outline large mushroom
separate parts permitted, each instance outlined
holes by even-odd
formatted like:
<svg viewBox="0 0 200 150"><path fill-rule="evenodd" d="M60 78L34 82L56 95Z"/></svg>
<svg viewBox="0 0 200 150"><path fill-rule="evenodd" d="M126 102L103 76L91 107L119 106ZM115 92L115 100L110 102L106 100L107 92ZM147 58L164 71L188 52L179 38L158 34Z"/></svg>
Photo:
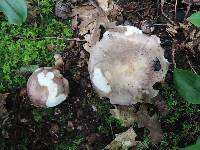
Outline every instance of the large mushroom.
<svg viewBox="0 0 200 150"><path fill-rule="evenodd" d="M69 85L67 79L66 79L61 75L59 70L49 67L41 67L43 68L38 68L29 78L27 84L27 91L31 101L33 104L33 105L41 107L53 107L59 104L65 100L68 96L69 92Z"/></svg>
<svg viewBox="0 0 200 150"><path fill-rule="evenodd" d="M117 29L112 29L112 31L108 31L104 33L103 38L98 42L91 49L89 63L89 69L90 77L94 87L100 95L100 96L109 98L112 104L129 105L134 104L138 102L150 102L149 100L154 97L158 94L158 90L154 90L153 87L154 84L163 80L168 69L168 61L164 57L164 51L160 45L160 40L156 35L149 36L142 33L142 31L132 26L119 26L115 28Z"/></svg>

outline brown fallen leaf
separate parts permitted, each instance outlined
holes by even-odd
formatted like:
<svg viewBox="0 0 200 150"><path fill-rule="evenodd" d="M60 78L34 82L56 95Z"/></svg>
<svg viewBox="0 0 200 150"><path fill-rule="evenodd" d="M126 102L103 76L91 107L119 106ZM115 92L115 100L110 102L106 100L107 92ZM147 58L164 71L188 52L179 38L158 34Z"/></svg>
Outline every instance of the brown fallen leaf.
<svg viewBox="0 0 200 150"><path fill-rule="evenodd" d="M135 141L136 136L137 136L134 130L132 129L134 128L131 128L129 129L125 132L118 134L116 134L116 138L108 145L103 149L116 150L127 150L132 147L136 145L138 141Z"/></svg>
<svg viewBox="0 0 200 150"><path fill-rule="evenodd" d="M106 12L107 12L109 7L109 2L110 4L111 0L96 0L99 6L100 7Z"/></svg>
<svg viewBox="0 0 200 150"><path fill-rule="evenodd" d="M2 94L0 92L0 118L2 118L7 112L7 111L4 105L7 103L5 101L8 95L8 93Z"/></svg>
<svg viewBox="0 0 200 150"><path fill-rule="evenodd" d="M186 44L186 48L187 46L191 51L191 52L195 54L194 50L192 49L197 46L199 49L200 44L199 40L200 42L200 31L197 29L191 29L193 30L189 32L189 40Z"/></svg>
<svg viewBox="0 0 200 150"><path fill-rule="evenodd" d="M132 125L135 121L136 123L136 119L137 115L134 112L133 108L132 107L124 106L119 106L114 109L110 109L110 113L111 113L113 117L119 120L120 120L122 126L128 127Z"/></svg>
<svg viewBox="0 0 200 150"><path fill-rule="evenodd" d="M158 109L158 110L161 115L162 116L166 116L168 113L168 109L166 101L161 95L159 95L153 98L153 100L155 105Z"/></svg>
<svg viewBox="0 0 200 150"><path fill-rule="evenodd" d="M173 25L171 24L167 24L167 26L166 31L172 35L173 36L175 36L178 32L177 33L178 26Z"/></svg>
<svg viewBox="0 0 200 150"><path fill-rule="evenodd" d="M97 5L93 0L92 3L84 3L82 6L78 7L74 7L76 8L72 9L72 13L71 16L73 17L72 22L72 27L75 29L79 28L79 34L84 37L87 42L84 46L85 50L89 51L91 47L95 45L97 41L99 41L101 34L101 27L103 27L106 29L107 29L111 26L115 25L116 24L109 20L111 18L115 18L119 13L120 15L121 11L118 6L113 3L115 2L112 2L112 5L107 5L108 1L97 1ZM103 10L107 9L106 10L106 11ZM80 19L80 23L79 21Z"/></svg>
<svg viewBox="0 0 200 150"><path fill-rule="evenodd" d="M100 34L100 26L103 25L103 26L107 23L109 23L109 21L107 17L103 14L100 13L95 7L90 5L86 5L78 8L74 8L72 11L72 16L79 16L78 17L75 17L72 21L72 27L75 28L77 27L79 30L79 34L84 37L87 42L84 47L85 47L86 50L89 50L90 47L95 45L95 43L99 40ZM77 20L78 18L81 20L81 22L79 26Z"/></svg>
<svg viewBox="0 0 200 150"><path fill-rule="evenodd" d="M126 106L120 107L119 106L114 109L111 109L110 111L113 117L117 119L123 124L120 125L127 127L131 126L134 122L137 122L139 127L144 127L148 129L149 129L151 138L154 143L158 143L161 140L162 136L162 132L161 128L157 114L154 114L152 117L150 116L149 115L145 104L142 104L138 112L134 113L134 110L130 107Z"/></svg>
<svg viewBox="0 0 200 150"><path fill-rule="evenodd" d="M135 114L137 114L137 122L139 127L144 127L148 129L149 129L151 138L152 140L155 144L161 141L162 136L162 132L161 127L157 114L155 114L151 117L149 116L146 105L144 104L143 103L140 107L139 111Z"/></svg>
<svg viewBox="0 0 200 150"><path fill-rule="evenodd" d="M109 15L110 15L111 11L115 11L120 9L119 6L114 3L114 1L110 0L96 0L96 2L97 2L99 7L106 13ZM116 12L111 12L114 13Z"/></svg>

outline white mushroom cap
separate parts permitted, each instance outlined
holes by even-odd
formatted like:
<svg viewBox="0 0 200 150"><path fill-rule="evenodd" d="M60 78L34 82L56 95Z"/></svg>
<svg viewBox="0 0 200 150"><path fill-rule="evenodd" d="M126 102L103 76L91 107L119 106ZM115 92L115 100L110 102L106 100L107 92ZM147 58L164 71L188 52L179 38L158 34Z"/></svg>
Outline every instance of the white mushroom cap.
<svg viewBox="0 0 200 150"><path fill-rule="evenodd" d="M66 79L60 74L59 70L51 68L52 67L44 67L42 68L38 68L29 78L27 84L27 91L31 101L32 101L33 105L43 107L53 107L59 104L65 100L68 96L69 92L69 85L67 79Z"/></svg>
<svg viewBox="0 0 200 150"><path fill-rule="evenodd" d="M97 42L95 46L91 50L89 64L89 69L90 77L95 88L101 97L109 97L112 104L129 105L149 100L158 94L158 91L153 89L154 84L163 80L168 69L168 63L164 56L164 51L160 45L160 39L155 36L148 36L142 33L143 32L135 27L127 26L118 26L119 31L114 30L105 32L101 41ZM126 31L119 30L121 28L126 28Z"/></svg>

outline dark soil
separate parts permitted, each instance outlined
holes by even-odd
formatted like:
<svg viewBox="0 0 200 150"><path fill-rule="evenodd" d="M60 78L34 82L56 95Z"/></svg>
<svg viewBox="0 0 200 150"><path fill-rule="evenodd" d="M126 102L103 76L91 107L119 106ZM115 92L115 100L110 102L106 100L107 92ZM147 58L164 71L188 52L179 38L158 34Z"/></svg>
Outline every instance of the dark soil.
<svg viewBox="0 0 200 150"><path fill-rule="evenodd" d="M81 43L76 43L76 45L65 50L62 55L66 62L64 76L70 81L70 94L68 99L57 107L45 109L35 107L31 105L25 92L23 92L24 88L21 88L16 92L11 93L6 100L6 107L8 111L8 116L4 119L1 130L2 134L0 138L1 149L9 150L11 149L16 150L29 149L27 150L58 149L64 149L67 147L73 147L74 141L80 140L80 143L77 149L101 150L101 149L111 142L115 134L116 134L126 130L119 126L116 120L110 120L109 115L108 108L112 108L108 100L99 98L93 89L89 78L89 74L87 68L87 63L89 55L83 48ZM161 13L160 8L156 1L144 0L133 1L127 0L120 0L119 2L120 6L124 9L123 13L124 19L118 21L122 23L127 22L140 28L143 21L147 20L152 22L155 26L154 32L149 34L155 34L160 37L162 46L165 50L165 56L171 64L166 80L167 82L172 83L172 71L176 62L176 67L200 72L200 53L196 47L191 50L185 46L189 34L194 28L192 25L188 31L180 27L174 37L168 32L166 31L167 25L165 25L171 21L175 21L176 26L180 22L184 23L184 16L187 6L179 1L177 8L176 22L174 19L174 7L175 1L171 0L164 6L165 15L169 18L164 17ZM178 123L172 128L166 123L161 122L163 129L173 133L179 131L180 127ZM194 143L197 133L193 134L188 142L186 138L180 145L184 145ZM142 127L141 129L137 129L138 139L142 139L145 131ZM200 121L197 115L192 118L185 118L197 124ZM195 6L191 6L190 14L199 7Z"/></svg>

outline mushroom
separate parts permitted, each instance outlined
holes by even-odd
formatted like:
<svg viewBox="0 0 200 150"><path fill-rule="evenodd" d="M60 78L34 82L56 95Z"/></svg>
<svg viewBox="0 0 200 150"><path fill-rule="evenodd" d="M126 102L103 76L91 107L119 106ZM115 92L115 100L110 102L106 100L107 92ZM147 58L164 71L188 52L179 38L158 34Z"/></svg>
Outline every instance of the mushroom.
<svg viewBox="0 0 200 150"><path fill-rule="evenodd" d="M29 78L27 84L27 91L31 101L33 105L41 107L53 107L59 104L65 100L68 96L69 92L69 84L67 79L66 79L61 75L59 70L49 67L41 67L43 68L38 68Z"/></svg>
<svg viewBox="0 0 200 150"><path fill-rule="evenodd" d="M101 97L109 97L111 104L129 105L134 104L138 102L145 102L150 103L150 99L154 97L158 94L158 90L153 90L153 85L157 82L164 80L165 75L168 69L168 61L164 57L164 51L160 45L160 40L156 35L149 36L142 33L142 31L135 27L131 26L117 26L115 30L105 32L101 41L97 42L96 45L92 47L90 54L89 64L88 68L90 75L91 80L94 87Z"/></svg>

